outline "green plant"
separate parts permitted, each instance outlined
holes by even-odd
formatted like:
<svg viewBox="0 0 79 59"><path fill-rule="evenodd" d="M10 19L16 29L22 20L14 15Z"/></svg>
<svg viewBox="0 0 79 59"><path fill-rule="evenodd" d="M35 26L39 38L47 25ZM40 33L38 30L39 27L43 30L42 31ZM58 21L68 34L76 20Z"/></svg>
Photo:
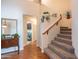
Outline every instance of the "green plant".
<svg viewBox="0 0 79 59"><path fill-rule="evenodd" d="M48 12L43 12L43 14L51 14Z"/></svg>
<svg viewBox="0 0 79 59"><path fill-rule="evenodd" d="M70 19L71 17L69 10L68 12L67 10L66 15L67 19Z"/></svg>
<svg viewBox="0 0 79 59"><path fill-rule="evenodd" d="M16 37L19 38L20 37L18 33L15 33L14 36L15 39Z"/></svg>
<svg viewBox="0 0 79 59"><path fill-rule="evenodd" d="M1 34L1 38L4 39L5 37L5 35L3 34Z"/></svg>

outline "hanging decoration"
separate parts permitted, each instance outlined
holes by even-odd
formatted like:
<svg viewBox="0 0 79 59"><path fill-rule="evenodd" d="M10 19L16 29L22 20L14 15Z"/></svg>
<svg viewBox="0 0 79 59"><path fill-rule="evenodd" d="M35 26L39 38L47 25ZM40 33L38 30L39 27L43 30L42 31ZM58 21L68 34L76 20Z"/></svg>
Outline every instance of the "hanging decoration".
<svg viewBox="0 0 79 59"><path fill-rule="evenodd" d="M43 16L41 18L41 22L45 22L44 21L45 18L48 22L50 19L50 13L48 12L43 12Z"/></svg>
<svg viewBox="0 0 79 59"><path fill-rule="evenodd" d="M69 19L71 18L71 13L72 12L68 11L66 13L66 18Z"/></svg>
<svg viewBox="0 0 79 59"><path fill-rule="evenodd" d="M45 20L49 22L52 16L53 17L57 17L57 13L53 13L51 16L50 14L47 10L47 12L43 12L43 14L41 18L41 22L44 22Z"/></svg>

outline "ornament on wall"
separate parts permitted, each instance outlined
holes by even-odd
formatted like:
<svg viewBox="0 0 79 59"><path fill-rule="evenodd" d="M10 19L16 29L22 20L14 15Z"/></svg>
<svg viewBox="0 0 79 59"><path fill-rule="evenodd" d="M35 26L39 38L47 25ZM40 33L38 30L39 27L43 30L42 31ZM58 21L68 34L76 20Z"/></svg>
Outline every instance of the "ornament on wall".
<svg viewBox="0 0 79 59"><path fill-rule="evenodd" d="M69 11L67 11L65 15L66 17L66 19L70 19L71 17L71 12Z"/></svg>
<svg viewBox="0 0 79 59"><path fill-rule="evenodd" d="M41 22L44 22L45 20L49 22L50 21L50 17L57 17L57 13L53 13L51 16L49 12L43 12L43 14L41 18Z"/></svg>
<svg viewBox="0 0 79 59"><path fill-rule="evenodd" d="M50 19L50 13L48 12L43 12L43 14L41 18L41 22L44 22L46 18L47 21L51 20Z"/></svg>
<svg viewBox="0 0 79 59"><path fill-rule="evenodd" d="M41 22L44 22L45 16L42 16L41 18Z"/></svg>
<svg viewBox="0 0 79 59"><path fill-rule="evenodd" d="M52 14L52 17L57 17L57 13L53 13L55 14Z"/></svg>
<svg viewBox="0 0 79 59"><path fill-rule="evenodd" d="M48 12L43 12L44 18L45 16L46 21L49 21L50 19L50 13Z"/></svg>

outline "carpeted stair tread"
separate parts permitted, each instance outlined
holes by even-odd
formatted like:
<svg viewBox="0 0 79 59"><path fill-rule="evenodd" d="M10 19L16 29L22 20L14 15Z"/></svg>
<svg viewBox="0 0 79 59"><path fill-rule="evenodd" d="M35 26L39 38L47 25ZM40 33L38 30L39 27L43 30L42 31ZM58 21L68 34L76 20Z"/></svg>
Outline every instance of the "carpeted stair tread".
<svg viewBox="0 0 79 59"><path fill-rule="evenodd" d="M60 31L61 34L72 34L71 31Z"/></svg>
<svg viewBox="0 0 79 59"><path fill-rule="evenodd" d="M70 38L65 38L60 36L56 36L62 39L71 40Z"/></svg>
<svg viewBox="0 0 79 59"><path fill-rule="evenodd" d="M72 31L72 29L70 28L66 28L68 27L64 28L60 27L60 31Z"/></svg>
<svg viewBox="0 0 79 59"><path fill-rule="evenodd" d="M70 40L63 38L59 37L55 37L55 40L66 44L72 45L72 40Z"/></svg>
<svg viewBox="0 0 79 59"><path fill-rule="evenodd" d="M57 55L53 52L53 51L48 48L44 48L46 49L44 50L46 54L51 58L49 59L62 59Z"/></svg>
<svg viewBox="0 0 79 59"><path fill-rule="evenodd" d="M75 55L65 51L63 49L56 46L52 44L50 44L49 47L52 51L53 49L53 53L54 52L63 59L76 59Z"/></svg>
<svg viewBox="0 0 79 59"><path fill-rule="evenodd" d="M72 36L69 34L60 34L62 33L58 34L59 35L68 36Z"/></svg>
<svg viewBox="0 0 79 59"><path fill-rule="evenodd" d="M67 39L71 39L71 35L69 34L61 34L61 33L56 36L61 37Z"/></svg>
<svg viewBox="0 0 79 59"><path fill-rule="evenodd" d="M57 35L54 39L55 40L52 40L50 44L49 43L48 48L45 48L45 52L50 58L51 59L77 59L75 55L73 46L72 45L72 39L71 41L72 37L72 29L67 27L60 27L60 33L58 34Z"/></svg>
<svg viewBox="0 0 79 59"><path fill-rule="evenodd" d="M74 53L74 48L71 46L67 44L62 43L55 40L53 40L52 43L54 45L67 51L67 52Z"/></svg>

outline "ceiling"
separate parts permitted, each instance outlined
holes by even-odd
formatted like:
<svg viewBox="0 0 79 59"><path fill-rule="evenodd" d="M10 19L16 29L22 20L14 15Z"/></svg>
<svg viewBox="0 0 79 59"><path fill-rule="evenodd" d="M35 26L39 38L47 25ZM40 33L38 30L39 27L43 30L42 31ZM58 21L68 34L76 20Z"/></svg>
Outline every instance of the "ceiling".
<svg viewBox="0 0 79 59"><path fill-rule="evenodd" d="M29 0L27 1L37 2L35 3L40 3L42 1L40 0Z"/></svg>

